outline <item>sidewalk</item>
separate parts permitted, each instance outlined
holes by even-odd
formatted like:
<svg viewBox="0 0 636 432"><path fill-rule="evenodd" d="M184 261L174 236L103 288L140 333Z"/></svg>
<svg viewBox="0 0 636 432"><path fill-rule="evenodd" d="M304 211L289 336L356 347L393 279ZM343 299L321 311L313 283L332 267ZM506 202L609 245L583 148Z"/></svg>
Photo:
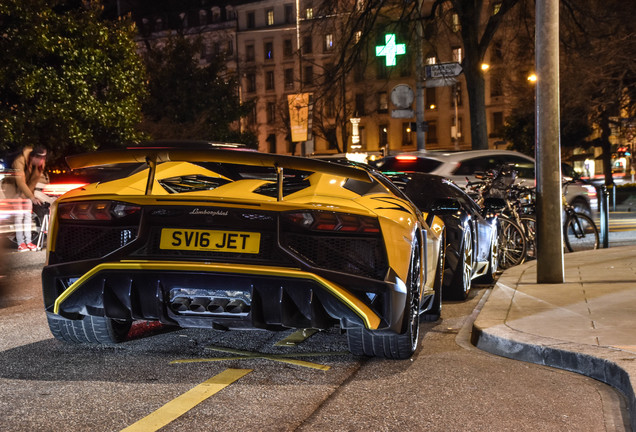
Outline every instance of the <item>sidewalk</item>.
<svg viewBox="0 0 636 432"><path fill-rule="evenodd" d="M479 348L501 356L577 372L604 382L619 390L626 396L632 430L636 430L636 277L636 246L624 246L569 254L565 254L565 284L536 284L536 260L507 270L502 274L486 301L473 326L472 343Z"/></svg>

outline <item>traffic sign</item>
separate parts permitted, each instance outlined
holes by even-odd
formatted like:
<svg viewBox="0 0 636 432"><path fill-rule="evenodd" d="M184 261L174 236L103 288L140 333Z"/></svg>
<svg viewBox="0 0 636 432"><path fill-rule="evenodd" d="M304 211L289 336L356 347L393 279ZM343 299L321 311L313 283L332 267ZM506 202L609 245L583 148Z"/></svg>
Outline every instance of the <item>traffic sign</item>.
<svg viewBox="0 0 636 432"><path fill-rule="evenodd" d="M453 85L457 83L457 78L455 77L441 77L439 78L427 79L424 81L425 87L429 88L430 87L438 87L449 86Z"/></svg>
<svg viewBox="0 0 636 432"><path fill-rule="evenodd" d="M437 78L442 78L455 77L462 73L462 68L460 64L456 62L449 62L451 63L446 63L427 65L425 68L425 73L426 79Z"/></svg>

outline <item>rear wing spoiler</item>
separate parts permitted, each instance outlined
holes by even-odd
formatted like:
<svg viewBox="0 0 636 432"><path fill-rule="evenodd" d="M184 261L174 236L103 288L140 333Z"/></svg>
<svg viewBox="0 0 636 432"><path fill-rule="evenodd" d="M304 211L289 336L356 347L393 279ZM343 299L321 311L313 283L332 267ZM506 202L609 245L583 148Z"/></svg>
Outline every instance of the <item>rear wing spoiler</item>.
<svg viewBox="0 0 636 432"><path fill-rule="evenodd" d="M244 151L215 149L198 150L146 149L129 149L127 150L111 150L75 155L66 157L66 161L71 169L75 169L121 163L146 163L149 168L149 174L146 186L146 194L151 194L154 181L157 163L173 161L194 162L209 162L228 163L255 166L271 167L276 168L278 188L278 201L282 200L283 169L291 169L314 172L320 172L370 183L375 182L367 171L361 168L301 157Z"/></svg>

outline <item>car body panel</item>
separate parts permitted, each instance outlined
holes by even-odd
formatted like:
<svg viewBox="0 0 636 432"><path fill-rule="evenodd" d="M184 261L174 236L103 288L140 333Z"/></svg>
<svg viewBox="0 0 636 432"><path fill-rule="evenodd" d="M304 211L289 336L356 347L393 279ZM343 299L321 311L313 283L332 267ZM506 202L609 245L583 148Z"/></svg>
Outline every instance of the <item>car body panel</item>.
<svg viewBox="0 0 636 432"><path fill-rule="evenodd" d="M301 158L227 150L187 151L141 150L96 153L69 158L70 167L137 162L149 165L128 177L104 183L93 183L66 193L53 204L47 264L42 272L45 310L71 320L90 315L126 320L146 318L184 327L263 328L315 327L323 329L337 322L344 328L361 326L369 330L402 332L410 258L415 244L421 249L421 304L423 308L434 293L434 277L443 225L440 219L431 230L420 211L407 199L390 191L367 170ZM175 241L175 251L165 245L166 236L178 232L191 239L222 232L225 240L244 232L260 236L257 253L249 250L211 249L206 240L205 250L188 242L186 247ZM238 313L178 310L180 298L189 295L188 301L226 296L230 290L246 309ZM338 229L316 228L321 224L329 226L320 218L335 219ZM111 216L121 210L121 220ZM101 217L111 217L104 222L95 222ZM346 227L357 230L344 235ZM371 227L376 219L379 231Z"/></svg>
<svg viewBox="0 0 636 432"><path fill-rule="evenodd" d="M424 213L429 221L428 214L434 216L435 220L439 219L445 228L447 245L446 254L447 273L444 278L445 286L450 283L456 271L462 248L463 230L471 230L472 247L474 260L472 268L471 279L476 279L489 271L491 261L492 244L497 238L497 231L495 219L485 218L480 207L462 190L451 181L437 175L421 173L394 173L388 175ZM439 211L434 209L437 200L453 200L458 203L456 211Z"/></svg>

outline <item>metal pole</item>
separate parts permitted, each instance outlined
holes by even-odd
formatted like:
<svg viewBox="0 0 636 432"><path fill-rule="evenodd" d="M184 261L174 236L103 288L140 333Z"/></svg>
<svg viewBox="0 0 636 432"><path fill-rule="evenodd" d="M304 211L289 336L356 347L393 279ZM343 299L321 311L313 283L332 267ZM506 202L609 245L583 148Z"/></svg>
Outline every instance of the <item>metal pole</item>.
<svg viewBox="0 0 636 432"><path fill-rule="evenodd" d="M538 77L536 93L536 141L535 145L537 168L537 283L564 283L562 200L559 119L559 0L536 0L536 65Z"/></svg>
<svg viewBox="0 0 636 432"><path fill-rule="evenodd" d="M300 0L296 0L296 38L298 54L299 74L299 93L302 94L303 86L302 56L301 40L300 23L301 16L300 7ZM306 156L306 141L303 141L298 144L300 144L301 156Z"/></svg>
<svg viewBox="0 0 636 432"><path fill-rule="evenodd" d="M423 48L422 49L423 39L422 6L423 0L418 0L418 19L416 25L416 111L416 132L417 150L425 150L425 130L424 107L424 71Z"/></svg>
<svg viewBox="0 0 636 432"><path fill-rule="evenodd" d="M609 248L609 206L607 188L604 184L598 188L599 205L600 217L600 233L602 245L603 248Z"/></svg>

